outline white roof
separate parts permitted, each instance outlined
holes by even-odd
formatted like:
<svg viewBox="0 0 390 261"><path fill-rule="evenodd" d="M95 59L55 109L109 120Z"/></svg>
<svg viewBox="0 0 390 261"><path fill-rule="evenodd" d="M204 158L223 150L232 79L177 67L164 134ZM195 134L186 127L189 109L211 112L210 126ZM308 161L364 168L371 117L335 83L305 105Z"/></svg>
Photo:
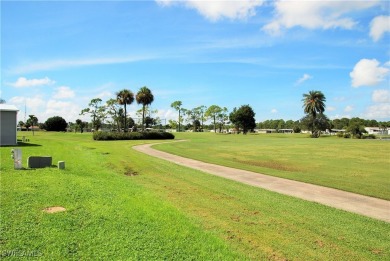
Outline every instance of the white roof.
<svg viewBox="0 0 390 261"><path fill-rule="evenodd" d="M4 104L0 104L0 111L19 111L17 107L13 105Z"/></svg>

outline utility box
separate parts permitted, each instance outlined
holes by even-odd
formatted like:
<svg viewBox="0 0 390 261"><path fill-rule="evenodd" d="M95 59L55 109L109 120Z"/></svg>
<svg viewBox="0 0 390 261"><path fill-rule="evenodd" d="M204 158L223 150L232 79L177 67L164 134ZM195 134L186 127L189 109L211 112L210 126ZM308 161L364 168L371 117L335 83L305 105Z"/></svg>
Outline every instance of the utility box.
<svg viewBox="0 0 390 261"><path fill-rule="evenodd" d="M8 145L14 146L18 144L17 141L17 114L19 110L14 106L5 104L0 104L0 146L10 146Z"/></svg>
<svg viewBox="0 0 390 261"><path fill-rule="evenodd" d="M40 168L51 167L52 165L52 157L50 156L29 156L27 160L28 168Z"/></svg>
<svg viewBox="0 0 390 261"><path fill-rule="evenodd" d="M13 159L14 163L14 169L18 169L16 170L22 169L22 153L21 149L17 148L15 148L11 150L11 158Z"/></svg>

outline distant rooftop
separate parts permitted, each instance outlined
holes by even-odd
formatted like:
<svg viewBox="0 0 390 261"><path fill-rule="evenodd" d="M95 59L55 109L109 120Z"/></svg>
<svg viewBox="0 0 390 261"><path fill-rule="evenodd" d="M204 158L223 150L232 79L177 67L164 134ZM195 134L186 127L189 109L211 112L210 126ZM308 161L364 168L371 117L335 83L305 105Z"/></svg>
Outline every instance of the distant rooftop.
<svg viewBox="0 0 390 261"><path fill-rule="evenodd" d="M16 106L7 104L0 104L0 111L19 111L19 110Z"/></svg>

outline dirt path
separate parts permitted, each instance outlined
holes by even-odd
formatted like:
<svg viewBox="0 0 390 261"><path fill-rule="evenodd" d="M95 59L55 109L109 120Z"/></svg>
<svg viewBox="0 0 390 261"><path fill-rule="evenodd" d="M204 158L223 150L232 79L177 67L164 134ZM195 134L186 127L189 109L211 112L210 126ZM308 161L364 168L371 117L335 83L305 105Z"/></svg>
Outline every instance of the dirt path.
<svg viewBox="0 0 390 261"><path fill-rule="evenodd" d="M203 162L179 156L156 150L150 147L156 144L145 144L132 147L137 151L172 162L177 164L195 169L211 174L254 186L263 188L268 190L314 202L320 203L325 205L385 221L390 223L390 201L375 198L339 190L301 182L275 177L238 169Z"/></svg>

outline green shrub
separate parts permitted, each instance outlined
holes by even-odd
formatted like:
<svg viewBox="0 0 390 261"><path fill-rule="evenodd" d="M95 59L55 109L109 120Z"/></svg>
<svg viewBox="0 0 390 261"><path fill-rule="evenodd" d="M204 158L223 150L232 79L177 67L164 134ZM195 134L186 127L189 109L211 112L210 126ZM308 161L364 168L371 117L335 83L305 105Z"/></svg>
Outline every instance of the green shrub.
<svg viewBox="0 0 390 261"><path fill-rule="evenodd" d="M351 138L351 134L349 133L344 133L343 137L346 138Z"/></svg>
<svg viewBox="0 0 390 261"><path fill-rule="evenodd" d="M337 132L337 137L341 138L344 137L344 133L342 132Z"/></svg>
<svg viewBox="0 0 390 261"><path fill-rule="evenodd" d="M111 132L95 131L93 134L93 139L96 140L104 140L102 141L109 140L147 140L168 139L173 139L175 138L173 134L172 133L164 132L141 132L143 133L137 132Z"/></svg>
<svg viewBox="0 0 390 261"><path fill-rule="evenodd" d="M293 128L293 132L296 133L301 133L301 128L298 126L294 126Z"/></svg>
<svg viewBox="0 0 390 261"><path fill-rule="evenodd" d="M55 117L48 118L44 124L44 126L45 130L50 131L66 131L66 129L68 125L66 121L62 117L58 116L53 116Z"/></svg>
<svg viewBox="0 0 390 261"><path fill-rule="evenodd" d="M319 138L321 133L321 131L317 130L316 130L312 133L311 133L310 137L313 138Z"/></svg>
<svg viewBox="0 0 390 261"><path fill-rule="evenodd" d="M374 134L370 134L368 135L364 135L363 134L362 139L376 139L376 136Z"/></svg>

